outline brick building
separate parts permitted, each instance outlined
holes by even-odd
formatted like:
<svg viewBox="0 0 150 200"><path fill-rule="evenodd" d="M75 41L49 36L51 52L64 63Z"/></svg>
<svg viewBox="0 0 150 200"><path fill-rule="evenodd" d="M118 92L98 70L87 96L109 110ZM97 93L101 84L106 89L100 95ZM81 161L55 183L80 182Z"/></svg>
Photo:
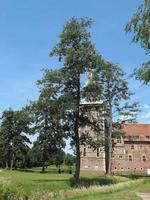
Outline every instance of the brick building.
<svg viewBox="0 0 150 200"><path fill-rule="evenodd" d="M112 170L115 171L147 171L147 169L150 169L150 124L126 124L122 127L125 133L124 137L114 139L114 145L112 157Z"/></svg>
<svg viewBox="0 0 150 200"><path fill-rule="evenodd" d="M126 124L122 127L124 134L124 136L116 138L113 141L112 162L112 171L115 172L120 171L118 172L125 171L147 171L147 169L150 169L150 124ZM105 172L105 151L104 147L100 147L100 148L95 150L88 145L81 145L81 171L100 172ZM100 134L100 135L104 136L104 132L103 130ZM91 134L94 135L94 133Z"/></svg>
<svg viewBox="0 0 150 200"><path fill-rule="evenodd" d="M81 165L80 167L81 171L100 172L106 172L106 157L106 151L103 145L99 148L94 148L89 144L88 139L92 138L94 140L98 139L104 141L105 135L104 137L105 129L105 121L103 111L103 102L99 101L99 97L97 96L96 85L96 77L93 71L89 73L87 82L85 83L86 91L85 98L81 100L80 107L80 114L87 117L87 121L93 121L91 122L97 121L99 128L97 131L93 129L87 124L83 127L79 127L79 132L81 140L80 150L81 154L80 155ZM113 141L112 156L112 172L123 171L147 171L147 169L150 169L150 124L126 124L122 126L124 135L114 139Z"/></svg>
<svg viewBox="0 0 150 200"><path fill-rule="evenodd" d="M104 147L96 148L91 148L91 147L88 143L88 141L91 137L93 141L98 139L103 141L104 139L104 128L105 128L103 115L101 114L102 112L102 102L98 101L100 102L82 102L80 105L80 113L82 113L82 109L84 106L84 115L88 117L90 120L90 121L94 122L95 119L98 119L99 130L97 131L93 130L92 128L87 125L84 127L79 127L80 139L84 141L82 142L81 143L80 147L81 155L80 157L81 161L81 171L94 171L92 172L98 171L105 172L105 151Z"/></svg>

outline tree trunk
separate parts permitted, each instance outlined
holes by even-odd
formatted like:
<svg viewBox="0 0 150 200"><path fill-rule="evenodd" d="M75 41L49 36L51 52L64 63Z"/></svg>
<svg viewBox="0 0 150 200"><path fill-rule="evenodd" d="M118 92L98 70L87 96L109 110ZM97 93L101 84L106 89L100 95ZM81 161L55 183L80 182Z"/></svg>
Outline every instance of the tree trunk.
<svg viewBox="0 0 150 200"><path fill-rule="evenodd" d="M46 172L45 171L45 161L44 152L43 150L42 157L42 173Z"/></svg>
<svg viewBox="0 0 150 200"><path fill-rule="evenodd" d="M10 169L12 170L14 165L14 155L13 153L10 165Z"/></svg>
<svg viewBox="0 0 150 200"><path fill-rule="evenodd" d="M45 171L45 163L42 163L42 173L46 172Z"/></svg>
<svg viewBox="0 0 150 200"><path fill-rule="evenodd" d="M110 175L111 175L112 171L112 108L110 108L109 119L109 128L108 143L109 154L108 157L108 170L107 174Z"/></svg>
<svg viewBox="0 0 150 200"><path fill-rule="evenodd" d="M75 182L78 183L79 182L80 172L80 148L79 139L79 135L74 136L76 137L75 141L76 139L76 159L75 172L74 179L75 177Z"/></svg>
<svg viewBox="0 0 150 200"><path fill-rule="evenodd" d="M75 182L77 183L79 182L80 174L80 145L79 130L79 113L80 97L80 76L78 72L78 76L77 91L77 98L76 107L75 122L75 138L76 154L76 159L75 172L74 179L75 177Z"/></svg>
<svg viewBox="0 0 150 200"><path fill-rule="evenodd" d="M8 161L6 161L6 169L10 168L9 167L8 165Z"/></svg>

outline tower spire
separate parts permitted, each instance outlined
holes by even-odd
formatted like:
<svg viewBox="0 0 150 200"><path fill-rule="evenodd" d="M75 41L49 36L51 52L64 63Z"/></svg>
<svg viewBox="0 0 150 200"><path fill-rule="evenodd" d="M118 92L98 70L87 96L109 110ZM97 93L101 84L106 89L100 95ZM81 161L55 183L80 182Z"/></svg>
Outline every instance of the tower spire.
<svg viewBox="0 0 150 200"><path fill-rule="evenodd" d="M98 77L94 69L92 69L88 72L87 76L87 80L84 86L84 93L83 91L84 95L83 93L85 100L85 101L90 102L94 102L92 103L99 101L100 99L100 88L98 82Z"/></svg>

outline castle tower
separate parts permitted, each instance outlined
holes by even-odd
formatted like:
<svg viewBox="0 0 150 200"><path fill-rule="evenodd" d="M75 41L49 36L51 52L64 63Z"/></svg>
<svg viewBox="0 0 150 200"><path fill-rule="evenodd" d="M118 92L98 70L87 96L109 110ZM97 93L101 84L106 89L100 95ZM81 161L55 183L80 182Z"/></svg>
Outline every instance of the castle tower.
<svg viewBox="0 0 150 200"><path fill-rule="evenodd" d="M99 88L97 84L97 79L96 74L92 70L88 75L88 79L85 85L84 99L81 99L80 106L80 114L83 118L85 121L85 125L79 128L80 138L81 143L80 146L80 150L81 154L80 155L81 165L80 170L84 172L88 171L93 172L105 172L105 150L103 144L99 147L95 146L97 141L101 141L102 144L104 140L104 127L103 106L103 102L99 100L100 98L98 94L100 93ZM90 145L93 144L92 146Z"/></svg>

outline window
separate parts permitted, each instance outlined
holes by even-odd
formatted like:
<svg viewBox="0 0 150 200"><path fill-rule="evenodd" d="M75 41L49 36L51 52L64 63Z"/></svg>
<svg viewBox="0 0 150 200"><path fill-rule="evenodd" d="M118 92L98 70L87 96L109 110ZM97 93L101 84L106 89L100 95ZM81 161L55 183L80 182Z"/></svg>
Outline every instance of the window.
<svg viewBox="0 0 150 200"><path fill-rule="evenodd" d="M119 158L122 159L124 157L121 155L119 155Z"/></svg>
<svg viewBox="0 0 150 200"><path fill-rule="evenodd" d="M149 141L150 137L150 136L146 136L146 140L147 138Z"/></svg>
<svg viewBox="0 0 150 200"><path fill-rule="evenodd" d="M129 155L128 158L128 159L131 163L133 160L132 155Z"/></svg>
<svg viewBox="0 0 150 200"><path fill-rule="evenodd" d="M100 116L99 112L96 112L96 117L98 118Z"/></svg>
<svg viewBox="0 0 150 200"><path fill-rule="evenodd" d="M99 148L97 148L97 157L99 157Z"/></svg>
<svg viewBox="0 0 150 200"><path fill-rule="evenodd" d="M140 149L144 148L142 147L144 146L140 145Z"/></svg>
<svg viewBox="0 0 150 200"><path fill-rule="evenodd" d="M139 136L133 136L133 140L138 140L139 138Z"/></svg>
<svg viewBox="0 0 150 200"><path fill-rule="evenodd" d="M86 156L86 148L84 148L83 156Z"/></svg>
<svg viewBox="0 0 150 200"><path fill-rule="evenodd" d="M117 139L117 143L121 143L121 138L119 136Z"/></svg>
<svg viewBox="0 0 150 200"><path fill-rule="evenodd" d="M147 160L145 155L142 156L142 161L145 162L147 161L145 160Z"/></svg>
<svg viewBox="0 0 150 200"><path fill-rule="evenodd" d="M131 149L134 149L134 145L131 145Z"/></svg>

